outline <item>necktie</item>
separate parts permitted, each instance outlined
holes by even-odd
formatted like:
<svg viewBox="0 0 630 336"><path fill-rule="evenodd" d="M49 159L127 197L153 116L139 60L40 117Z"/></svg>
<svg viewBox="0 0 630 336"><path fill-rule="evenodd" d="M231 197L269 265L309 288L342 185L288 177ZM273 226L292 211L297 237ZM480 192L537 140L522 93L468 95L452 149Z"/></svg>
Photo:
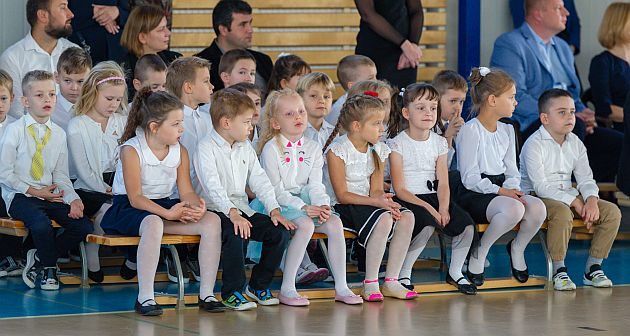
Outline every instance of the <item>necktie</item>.
<svg viewBox="0 0 630 336"><path fill-rule="evenodd" d="M35 124L31 124L31 125L27 127L29 133L33 138L36 144L36 150L34 154L32 159L31 170L31 175L35 180L39 180L42 178L44 171L44 162L42 153L43 149L48 142L51 135L51 130L47 126L45 134L41 141L37 137L35 128Z"/></svg>

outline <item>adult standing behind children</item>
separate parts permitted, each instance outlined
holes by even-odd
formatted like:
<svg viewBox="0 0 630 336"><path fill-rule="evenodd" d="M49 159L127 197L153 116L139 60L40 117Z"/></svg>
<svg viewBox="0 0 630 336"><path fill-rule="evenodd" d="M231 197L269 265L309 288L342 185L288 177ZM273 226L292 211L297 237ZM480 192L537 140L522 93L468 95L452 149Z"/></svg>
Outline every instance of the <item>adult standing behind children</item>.
<svg viewBox="0 0 630 336"><path fill-rule="evenodd" d="M199 52L196 56L206 59L212 64L211 71L211 82L216 91L224 88L218 68L222 55L228 51L235 49L245 49L254 56L256 63L256 70L255 83L263 92L266 88L273 68L273 63L270 57L263 53L251 50L253 30L252 27L252 8L247 2L238 0L239 1L219 1L213 9L212 16L213 27L216 37L210 46Z"/></svg>
<svg viewBox="0 0 630 336"><path fill-rule="evenodd" d="M28 0L26 4L26 18L32 30L25 37L8 48L0 56L0 68L8 72L11 77L20 82L27 72L34 70L44 70L53 73L56 69L57 62L62 52L68 48L76 45L66 39L72 32L71 20L74 16L69 8L67 0ZM24 109L19 102L20 99L14 99L9 115L19 119L24 113ZM14 89L15 97L22 97L22 91L20 86L16 85Z"/></svg>
<svg viewBox="0 0 630 336"><path fill-rule="evenodd" d="M401 88L406 86L416 81L417 73L417 66L422 56L422 52L418 44L421 38L424 19L422 4L421 0L354 0L361 17L360 28L357 38L356 54L364 55L372 59L376 64L379 79L385 79L395 86Z"/></svg>

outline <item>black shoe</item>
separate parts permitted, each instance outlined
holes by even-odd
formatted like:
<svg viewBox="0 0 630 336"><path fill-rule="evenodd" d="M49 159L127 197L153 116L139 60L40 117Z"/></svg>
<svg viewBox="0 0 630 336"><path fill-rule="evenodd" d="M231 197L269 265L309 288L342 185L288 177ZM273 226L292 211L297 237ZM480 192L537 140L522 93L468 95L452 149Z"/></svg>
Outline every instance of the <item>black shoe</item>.
<svg viewBox="0 0 630 336"><path fill-rule="evenodd" d="M408 290L413 291L415 287L412 283L411 285L411 280L412 279L404 277L406 278L399 278L398 280L401 285ZM402 280L409 280L410 284L406 284L400 281Z"/></svg>
<svg viewBox="0 0 630 336"><path fill-rule="evenodd" d="M447 272L446 281L447 283L452 285L456 287L461 293L468 295L476 295L477 291L477 289L474 284L461 284L458 282L466 278L465 277L461 277L456 282Z"/></svg>
<svg viewBox="0 0 630 336"><path fill-rule="evenodd" d="M472 284L473 284L477 287L479 287L483 285L485 280L484 279L484 273L476 274L469 271L471 270L467 270L466 272L466 276Z"/></svg>
<svg viewBox="0 0 630 336"><path fill-rule="evenodd" d="M88 278L94 282L98 283L102 283L104 280L104 272L101 270L94 272L88 270Z"/></svg>
<svg viewBox="0 0 630 336"><path fill-rule="evenodd" d="M120 275L123 279L128 280L130 280L136 277L137 275L137 270L134 270L130 268L126 265L126 259L121 266L120 271Z"/></svg>
<svg viewBox="0 0 630 336"><path fill-rule="evenodd" d="M209 296L202 300L200 296L199 299L198 304L200 309L204 309L205 311L213 313L224 312L227 308L223 303L219 301L213 296Z"/></svg>
<svg viewBox="0 0 630 336"><path fill-rule="evenodd" d="M59 290L59 279L57 273L57 266L53 267L45 267L42 273L40 284L40 288L43 290Z"/></svg>
<svg viewBox="0 0 630 336"><path fill-rule="evenodd" d="M167 270L167 274L169 281L177 284L178 280L175 262L172 259L172 255L165 255L164 260ZM180 260L180 266L182 270L183 280L184 285L189 283L189 282L187 262L187 260Z"/></svg>
<svg viewBox="0 0 630 336"><path fill-rule="evenodd" d="M195 281L199 282L201 281L200 268L199 261L197 260L188 259L186 262L186 266L190 273L192 274ZM187 275L185 272L184 274L185 278Z"/></svg>
<svg viewBox="0 0 630 336"><path fill-rule="evenodd" d="M136 312L144 316L157 316L162 315L163 311L160 305L152 299L145 300L143 303L138 302L136 298L134 309ZM152 305L143 306L144 302L145 303L150 301L152 301L156 304Z"/></svg>
<svg viewBox="0 0 630 336"><path fill-rule="evenodd" d="M518 281L518 282L523 283L527 282L529 277L528 271L527 267L525 270L521 271L514 268L512 263L511 252L511 248L513 240L511 240L506 246L507 251L510 259L510 264L513 277Z"/></svg>

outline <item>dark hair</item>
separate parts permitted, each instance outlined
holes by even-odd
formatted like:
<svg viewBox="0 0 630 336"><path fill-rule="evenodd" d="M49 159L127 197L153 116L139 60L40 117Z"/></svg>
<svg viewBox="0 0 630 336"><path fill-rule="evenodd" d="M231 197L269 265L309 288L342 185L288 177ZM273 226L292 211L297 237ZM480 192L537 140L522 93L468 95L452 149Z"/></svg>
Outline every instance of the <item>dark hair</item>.
<svg viewBox="0 0 630 336"><path fill-rule="evenodd" d="M233 69L236 63L240 60L246 59L253 61L256 65L256 60L251 53L244 49L235 49L228 51L221 56L218 68L218 73L220 74L224 72L229 74Z"/></svg>
<svg viewBox="0 0 630 336"><path fill-rule="evenodd" d="M309 64L297 55L290 54L284 56L278 57L273 67L268 83L267 90L267 94L271 93L271 91L283 89L280 84L282 79L289 80L294 76L311 72L311 68Z"/></svg>
<svg viewBox="0 0 630 336"><path fill-rule="evenodd" d="M403 108L409 108L409 105L419 98L424 98L431 101L439 101L440 96L437 90L432 85L420 83L412 83L405 88L402 101ZM390 113L387 133L389 138L393 138L408 127L408 121L403 117L402 112ZM438 112L437 120L440 122L440 116Z"/></svg>
<svg viewBox="0 0 630 336"><path fill-rule="evenodd" d="M238 0L222 0L217 3L212 12L212 17L213 29L216 35L219 36L219 26L225 26L229 31L231 28L231 24L233 19L232 16L233 13L247 14L252 14L252 8L247 2Z"/></svg>
<svg viewBox="0 0 630 336"><path fill-rule="evenodd" d="M166 72L167 67L165 63L159 55L155 54L146 54L141 57L136 63L134 70L134 78L142 81L146 80L146 73L150 70L156 72Z"/></svg>
<svg viewBox="0 0 630 336"><path fill-rule="evenodd" d="M210 113L213 125L216 130L219 125L221 118L226 118L231 119L249 110L255 111L256 108L251 98L244 93L230 88L225 88L213 94L210 107Z"/></svg>
<svg viewBox="0 0 630 336"><path fill-rule="evenodd" d="M160 125L165 121L171 111L179 109L183 109L183 105L178 98L167 92L154 92L148 87L144 87L137 92L134 98L125 129L123 134L118 143L122 144L136 135L136 129L139 127L148 132L150 123L154 122Z"/></svg>
<svg viewBox="0 0 630 336"><path fill-rule="evenodd" d="M539 113L547 113L550 105L551 101L557 98L564 97L568 97L573 99L572 95L567 91L563 89L554 88L544 91L538 99L538 109Z"/></svg>
<svg viewBox="0 0 630 336"><path fill-rule="evenodd" d="M79 74L88 71L92 68L92 60L89 53L83 49L78 47L70 47L62 52L59 58L57 65L57 71L60 75L62 70L67 74Z"/></svg>
<svg viewBox="0 0 630 336"><path fill-rule="evenodd" d="M489 96L492 95L498 96L506 92L511 86L515 85L514 80L505 72L495 68L489 69L489 73L482 77L480 68L473 68L470 75L469 80L471 83L471 91L470 93L473 104L472 111L478 113L482 105L484 105Z"/></svg>
<svg viewBox="0 0 630 336"><path fill-rule="evenodd" d="M37 12L40 10L44 10L48 11L50 8L50 0L28 0L26 4L26 15L27 21L32 29L37 21Z"/></svg>
<svg viewBox="0 0 630 336"><path fill-rule="evenodd" d="M249 92L252 92L261 97L262 93L259 87L254 84L246 82L242 82L234 85L230 86L230 88L246 94Z"/></svg>
<svg viewBox="0 0 630 336"><path fill-rule="evenodd" d="M436 89L440 96L444 95L448 90L452 90L461 91L467 94L468 90L468 84L465 78L458 73L452 70L442 70L435 75L431 83L432 86ZM446 130L442 122L441 113L441 102L438 105L438 119L437 126L443 134Z"/></svg>

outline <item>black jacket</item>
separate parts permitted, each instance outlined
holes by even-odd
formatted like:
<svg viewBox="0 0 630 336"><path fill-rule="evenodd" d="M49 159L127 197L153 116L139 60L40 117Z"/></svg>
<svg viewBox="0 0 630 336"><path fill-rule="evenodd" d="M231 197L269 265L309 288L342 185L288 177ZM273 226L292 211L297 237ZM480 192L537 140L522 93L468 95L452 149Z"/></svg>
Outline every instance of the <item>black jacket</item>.
<svg viewBox="0 0 630 336"><path fill-rule="evenodd" d="M619 169L617 177L617 185L619 189L627 195L630 195L630 92L627 96L626 101L624 105L624 137L622 151L621 153Z"/></svg>

